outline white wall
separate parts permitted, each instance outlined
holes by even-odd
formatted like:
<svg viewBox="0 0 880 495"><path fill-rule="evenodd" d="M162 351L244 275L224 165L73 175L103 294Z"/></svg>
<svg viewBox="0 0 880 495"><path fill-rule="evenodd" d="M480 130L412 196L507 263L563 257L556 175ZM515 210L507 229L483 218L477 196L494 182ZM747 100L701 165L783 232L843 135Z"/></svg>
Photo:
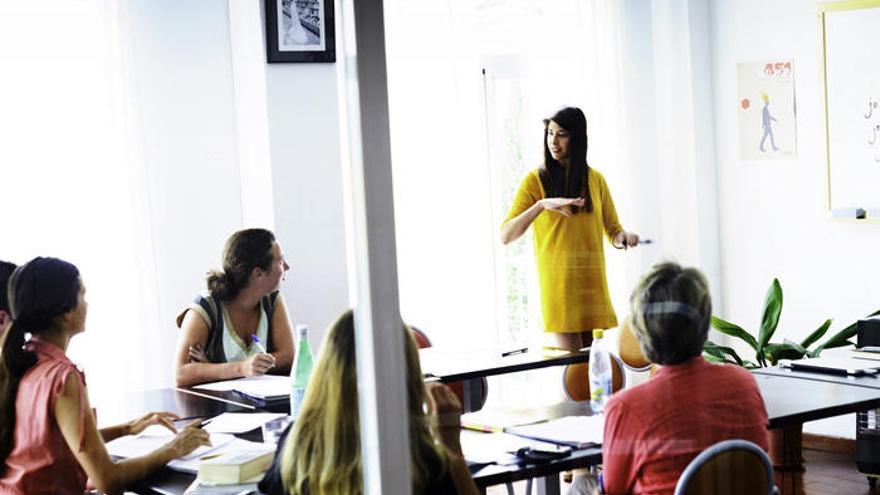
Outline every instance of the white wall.
<svg viewBox="0 0 880 495"><path fill-rule="evenodd" d="M293 322L309 324L313 347L318 345L326 328L348 304L335 68L333 64L265 64L261 2L194 0L182 4L169 0L131 0L125 4L122 33L126 46L133 145L144 196L140 202L145 222L140 228L146 276L145 293L155 307L152 317L156 332L138 343L151 356L166 356L168 365L152 368L143 386L156 387L173 383L172 357L178 333L173 321L179 309L205 287L204 276L209 269L220 268L223 243L230 233L242 228L258 226L274 229L291 267L282 288Z"/></svg>
<svg viewBox="0 0 880 495"><path fill-rule="evenodd" d="M722 283L726 306L722 316L751 330L759 325L764 295L773 277L779 277L786 298L775 340L800 340L827 318L835 318L830 333L879 308L880 282L877 249L880 244L880 228L875 224L864 224L830 219L825 209L826 185L822 83L820 77L820 43L816 3L797 0L717 0L712 4L713 62L711 77L715 86L716 139L718 148L722 266ZM775 58L793 59L797 115L797 159L779 162L739 161L736 105L738 100L736 64ZM806 431L841 436L854 437L854 418L846 417L804 425Z"/></svg>

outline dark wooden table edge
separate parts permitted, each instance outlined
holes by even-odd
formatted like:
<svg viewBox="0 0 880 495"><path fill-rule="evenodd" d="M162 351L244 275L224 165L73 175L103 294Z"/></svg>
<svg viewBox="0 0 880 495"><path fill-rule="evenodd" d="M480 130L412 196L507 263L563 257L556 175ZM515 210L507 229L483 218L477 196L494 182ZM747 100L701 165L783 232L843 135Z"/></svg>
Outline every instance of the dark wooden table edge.
<svg viewBox="0 0 880 495"><path fill-rule="evenodd" d="M563 356L550 358L540 361L499 366L494 368L475 371L447 374L440 376L428 373L426 373L425 378L438 380L442 383L448 383L484 377L550 367L572 364L584 363L588 362L589 357L589 353L585 351L580 351Z"/></svg>

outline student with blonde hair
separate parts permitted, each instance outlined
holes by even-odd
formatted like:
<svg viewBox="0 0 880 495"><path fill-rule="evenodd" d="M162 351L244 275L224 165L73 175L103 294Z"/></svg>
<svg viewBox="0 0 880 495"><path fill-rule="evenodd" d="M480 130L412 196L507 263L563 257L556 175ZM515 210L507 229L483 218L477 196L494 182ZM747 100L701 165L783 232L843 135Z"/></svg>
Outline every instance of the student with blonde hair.
<svg viewBox="0 0 880 495"><path fill-rule="evenodd" d="M260 490L270 494L311 495L354 495L363 493L363 468L358 407L354 320L353 311L347 311L332 325L325 338L309 384L300 414L289 433L289 438L280 440L275 464L261 483ZM406 360L412 484L412 494L449 494L472 495L478 492L462 455L459 437L461 406L454 394L445 386L438 384L425 385L420 367L417 347L409 333L402 324L400 329L406 334L404 351ZM424 413L427 402L431 414Z"/></svg>

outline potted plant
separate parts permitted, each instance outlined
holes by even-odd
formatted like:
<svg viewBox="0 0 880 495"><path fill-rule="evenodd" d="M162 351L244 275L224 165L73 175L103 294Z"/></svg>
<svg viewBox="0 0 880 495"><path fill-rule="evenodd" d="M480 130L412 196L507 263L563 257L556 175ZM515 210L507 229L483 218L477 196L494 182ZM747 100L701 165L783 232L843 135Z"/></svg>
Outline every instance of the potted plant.
<svg viewBox="0 0 880 495"><path fill-rule="evenodd" d="M771 343L771 339L776 331L783 303L782 289L778 279L774 279L765 297L762 319L756 337L738 325L713 316L710 324L720 332L743 341L755 352L754 361L741 358L733 348L719 345L708 339L704 347L704 357L711 362L735 364L750 369L773 366L781 359L799 359L805 357L817 357L825 349L840 347L854 344L850 339L857 333L857 321L833 334L822 343L818 344L831 326L832 320L828 319L800 342L784 339L782 343ZM802 466L801 449L802 428L800 424L795 426L770 430L770 456L776 469L798 469ZM868 316L880 314L879 310Z"/></svg>
<svg viewBox="0 0 880 495"><path fill-rule="evenodd" d="M742 340L755 351L755 360L742 359L732 347L718 345L709 339L704 346L704 357L709 361L735 364L750 369L775 365L781 359L799 359L805 357L817 357L825 349L840 347L854 344L850 339L857 333L857 321L835 333L821 344L814 345L826 334L833 320L828 319L799 343L786 339L781 343L771 343L770 341L776 331L783 303L782 289L778 279L774 279L766 295L761 323L756 337L737 325L714 316L711 319L711 325L720 332ZM867 316L880 314L879 310Z"/></svg>

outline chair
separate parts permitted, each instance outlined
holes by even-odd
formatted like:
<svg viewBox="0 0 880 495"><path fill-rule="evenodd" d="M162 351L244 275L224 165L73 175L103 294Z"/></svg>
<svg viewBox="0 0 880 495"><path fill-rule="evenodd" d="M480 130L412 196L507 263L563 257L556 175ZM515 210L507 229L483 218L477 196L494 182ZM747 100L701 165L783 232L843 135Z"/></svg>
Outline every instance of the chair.
<svg viewBox="0 0 880 495"><path fill-rule="evenodd" d="M590 392L588 376L588 363L568 364L563 370L562 378L563 392L568 400L577 401L590 400ZM616 392L622 389L626 386L626 377L624 371L624 362L616 355L609 353L611 358L612 380L612 393Z"/></svg>
<svg viewBox="0 0 880 495"><path fill-rule="evenodd" d="M774 473L768 455L758 446L750 441L735 439L719 442L707 448L691 461L680 476L674 491L674 495L693 495L710 493L716 495L736 495L777 494L778 492L774 484Z"/></svg>
<svg viewBox="0 0 880 495"><path fill-rule="evenodd" d="M486 402L488 391L488 383L486 377L482 377L474 379L449 383L447 385L458 398L462 405L464 413L472 412L480 410ZM427 334L414 326L409 326L412 335L417 344L419 349L432 347L431 341Z"/></svg>
<svg viewBox="0 0 880 495"><path fill-rule="evenodd" d="M618 334L618 349L619 355L623 363L630 369L638 372L645 371L649 371L653 365L646 357L641 350L640 346L633 330L630 317L625 318Z"/></svg>

